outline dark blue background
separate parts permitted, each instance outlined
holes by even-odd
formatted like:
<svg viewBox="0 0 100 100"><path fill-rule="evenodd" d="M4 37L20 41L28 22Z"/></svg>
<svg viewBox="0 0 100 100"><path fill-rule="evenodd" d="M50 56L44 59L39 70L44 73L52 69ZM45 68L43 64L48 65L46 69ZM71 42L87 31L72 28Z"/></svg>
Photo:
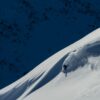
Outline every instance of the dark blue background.
<svg viewBox="0 0 100 100"><path fill-rule="evenodd" d="M17 79L24 75L44 60L56 52L67 46L72 43L81 38L85 35L94 30L100 26L100 0L0 0L0 88L1 88L11 83Z"/></svg>

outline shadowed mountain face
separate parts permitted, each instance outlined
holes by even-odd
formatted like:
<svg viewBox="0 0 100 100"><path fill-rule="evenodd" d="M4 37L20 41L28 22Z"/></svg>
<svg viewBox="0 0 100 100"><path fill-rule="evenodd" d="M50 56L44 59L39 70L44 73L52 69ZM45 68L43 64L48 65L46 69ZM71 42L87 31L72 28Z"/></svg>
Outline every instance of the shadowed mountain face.
<svg viewBox="0 0 100 100"><path fill-rule="evenodd" d="M38 64L48 57L64 47L79 39L91 31L99 27L100 25L100 9L99 4L100 6L100 1L98 0L68 0L41 0L43 1L37 0L2 0L4 1L0 1L0 88L2 88L7 85L24 75Z"/></svg>

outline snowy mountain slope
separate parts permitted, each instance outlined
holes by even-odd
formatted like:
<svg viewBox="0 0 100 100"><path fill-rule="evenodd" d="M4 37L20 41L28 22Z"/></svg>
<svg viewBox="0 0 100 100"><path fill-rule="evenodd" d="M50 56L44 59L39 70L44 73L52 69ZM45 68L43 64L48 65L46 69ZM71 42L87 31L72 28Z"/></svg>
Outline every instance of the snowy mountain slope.
<svg viewBox="0 0 100 100"><path fill-rule="evenodd" d="M0 100L7 100L5 99L12 100L17 100L15 99L21 100L25 99L26 100L32 100L34 99L39 100L43 99L44 100L52 100L50 99L64 100L68 99L69 100L81 100L82 97L82 100L83 100L90 98L91 94L93 94L95 90L96 92L96 94L94 94L94 97L98 95L100 93L98 88L100 87L99 82L100 84L99 78L100 74L99 69L100 62L99 64L100 58L100 29L97 29L97 30L91 33L82 39L71 45L65 48L52 56L39 65L34 69L26 75L17 81L10 85L0 90ZM68 63L70 65L68 69L67 76L66 78L64 74L65 73L61 73L63 61L65 64ZM81 60L77 61L76 59L72 60L73 56L71 58L70 56L73 52L77 58L81 57ZM100 100L96 98L95 98L95 100ZM65 60L65 58L67 59L69 60ZM74 60L75 62L75 63L73 62Z"/></svg>
<svg viewBox="0 0 100 100"><path fill-rule="evenodd" d="M70 44L81 38L90 32L94 30L99 27L100 27L100 0L40 0L0 0L0 89L17 80L23 76L31 70L45 59L49 57L61 49ZM6 71L6 76L5 74Z"/></svg>
<svg viewBox="0 0 100 100"><path fill-rule="evenodd" d="M77 57L81 57L80 61L78 58L77 61L78 62L74 62L77 60L73 58L73 55L71 59L69 59L71 57L66 57L69 58L63 63L67 64L68 62L71 73L68 73L67 78L64 78L64 75L61 73L50 82L46 85L40 89L35 92L34 92L27 97L26 98L25 100L33 100L34 97L37 100L42 100L40 99L47 100L55 99L60 100L67 100L65 99L72 100L99 100L100 96L99 97L100 91L99 92L100 83L100 79L99 81L100 73L100 38L99 34L100 34L98 31L98 39L96 39L96 41L88 37L87 39L89 39L93 41L91 42L88 41L83 47L78 49L75 53ZM83 65L81 62L81 66L80 63L82 58L83 61L85 56L85 61ZM75 65L77 65L76 68L77 70L75 71L73 71L73 69L75 70ZM96 32L95 35L97 35ZM90 95L93 94L92 96ZM93 35L92 33L91 35ZM70 54L68 55L70 56Z"/></svg>

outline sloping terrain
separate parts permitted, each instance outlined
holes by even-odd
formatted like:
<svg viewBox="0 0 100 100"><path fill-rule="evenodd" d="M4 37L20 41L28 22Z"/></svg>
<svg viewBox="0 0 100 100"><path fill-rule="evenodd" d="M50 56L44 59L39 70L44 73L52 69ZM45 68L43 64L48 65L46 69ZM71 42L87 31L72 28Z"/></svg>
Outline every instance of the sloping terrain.
<svg viewBox="0 0 100 100"><path fill-rule="evenodd" d="M25 100L34 100L32 99L39 100L67 100L65 99L72 100L99 100L100 96L99 97L100 91L100 79L99 81L100 73L100 29L97 29L97 30L91 33L85 37L81 39L75 43L65 48L52 56L39 65L34 69L26 75L17 81L8 86L1 90L0 91L0 100ZM62 70L63 64L68 65L68 67L65 74L64 72L63 74Z"/></svg>
<svg viewBox="0 0 100 100"><path fill-rule="evenodd" d="M40 0L0 0L0 89L1 89L17 80L26 74L34 68L39 64L52 55L63 48L73 43L81 38L99 27L100 27L100 0ZM5 74L6 71L6 76Z"/></svg>

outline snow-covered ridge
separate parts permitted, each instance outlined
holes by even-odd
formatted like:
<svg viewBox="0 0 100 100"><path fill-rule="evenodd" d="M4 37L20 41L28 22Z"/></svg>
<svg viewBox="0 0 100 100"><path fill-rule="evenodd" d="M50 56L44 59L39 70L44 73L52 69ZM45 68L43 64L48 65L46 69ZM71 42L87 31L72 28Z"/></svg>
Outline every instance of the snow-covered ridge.
<svg viewBox="0 0 100 100"><path fill-rule="evenodd" d="M56 84L57 84L63 80L64 82L63 76L61 72L63 62L65 63L71 63L68 65L72 65L70 68L69 66L68 74L68 78L66 78L65 77L66 82L67 82L68 82L66 88L68 88L68 83L72 83L69 81L72 81L78 78L80 79L80 77L72 77L74 75L78 76L77 75L77 73L80 74L80 72L83 73L87 74L82 76L81 77L86 77L84 76L88 75L88 70L85 70L88 68L98 69L100 67L98 66L100 63L99 64L100 56L100 29L97 29L88 35L71 45L58 52L46 60L42 63L40 64L34 69L26 75L17 81L1 90L0 91L0 100L6 100L6 99L10 100L14 100L19 99L17 100L22 100L26 98L26 100L32 100L32 98L35 98L37 100L41 100L41 97L43 100L47 100L47 99L48 95L45 97L44 98L44 94L47 90L47 94L48 92L49 94L48 89L49 91L51 87L52 89L51 92L50 92L53 97L54 95L56 99L60 100L60 96L59 99L55 96L58 96L54 93L55 89L53 88L52 87ZM79 61L80 63L75 63L75 62L79 62L71 59L73 58L69 57L69 55L70 55L74 52L78 60L79 60L81 56L81 59L83 59ZM74 65L76 64L74 70L78 69L77 70L72 72L73 68L73 66ZM60 90L58 89L63 89L62 85L56 89ZM66 60L64 59L67 57L71 58L67 60ZM68 100L72 100L70 96L70 94L68 96L70 99ZM92 79L91 78L90 84L92 83ZM87 86L84 88L88 87L88 84L84 85ZM52 97L48 99L49 100L53 99ZM63 100L67 99L67 96L65 99L64 98L61 100ZM83 66L85 69L83 70L82 71ZM40 99L39 96L39 92L40 94ZM90 77L87 77L87 78L88 79ZM74 87L75 88L74 86L72 89L72 91ZM93 66L93 67L91 66L92 64ZM85 81L83 80L82 80L83 82ZM59 93L60 92L56 93L59 94ZM82 66L81 68L79 67ZM68 81L66 80L67 79L68 79ZM62 94L61 97L63 96ZM96 62L95 60L96 58ZM65 60L65 62L63 61ZM72 61L76 61L74 62ZM72 74L70 73L74 73ZM93 77L95 77L94 75ZM79 96L78 94L77 96ZM75 100L74 98L73 100ZM84 59L85 58L87 59ZM71 93L71 90L70 91Z"/></svg>

